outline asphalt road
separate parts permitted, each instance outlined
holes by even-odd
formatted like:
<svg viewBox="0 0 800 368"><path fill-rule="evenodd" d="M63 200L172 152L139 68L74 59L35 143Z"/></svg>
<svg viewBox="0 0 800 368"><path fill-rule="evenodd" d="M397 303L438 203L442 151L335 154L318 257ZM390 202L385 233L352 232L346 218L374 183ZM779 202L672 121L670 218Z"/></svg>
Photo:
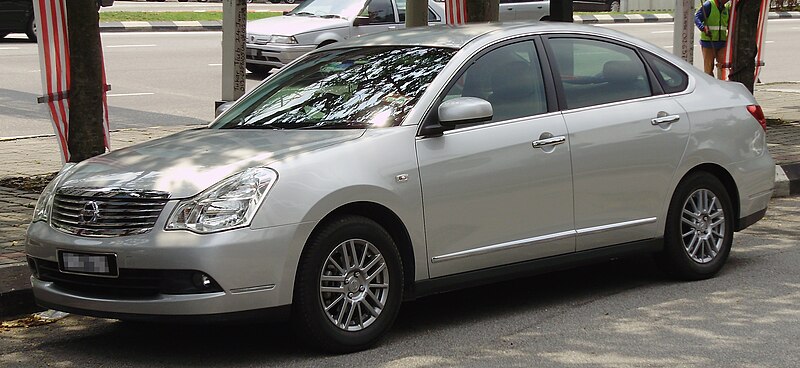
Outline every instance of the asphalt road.
<svg viewBox="0 0 800 368"><path fill-rule="evenodd" d="M172 32L168 33L106 33L102 35L109 84L113 85L109 95L111 129L141 127L202 124L212 120L214 102L221 97L221 32ZM40 79L38 51L35 44L27 42L22 35L12 35L0 41L0 138L46 134L52 134L53 130L45 106L34 103L42 90ZM797 41L800 36L800 19L770 20L768 27L766 55L767 66L763 69L762 82L800 81L800 69L792 63L800 57ZM672 23L618 24L605 26L642 38L669 50L672 44ZM133 3L137 6L208 6L202 3ZM248 89L254 87L260 80L251 76L247 83ZM699 66L702 61L698 46L694 63Z"/></svg>
<svg viewBox="0 0 800 368"><path fill-rule="evenodd" d="M800 197L774 200L766 218L744 232L736 234L734 249L723 271L714 279L689 283L673 281L663 276L647 257L625 259L594 266L434 296L403 304L400 317L386 340L371 350L343 356L326 356L307 350L285 325L251 324L236 326L191 326L143 325L73 316L48 325L0 330L0 367L73 367L108 366L118 367L185 366L224 367L447 367L800 367L800 241Z"/></svg>

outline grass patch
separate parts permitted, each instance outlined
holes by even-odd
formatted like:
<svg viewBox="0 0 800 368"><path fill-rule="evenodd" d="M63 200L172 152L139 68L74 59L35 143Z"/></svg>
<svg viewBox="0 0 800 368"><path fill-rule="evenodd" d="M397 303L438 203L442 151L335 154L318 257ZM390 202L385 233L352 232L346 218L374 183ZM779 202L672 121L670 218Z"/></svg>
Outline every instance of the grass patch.
<svg viewBox="0 0 800 368"><path fill-rule="evenodd" d="M221 21L223 16L223 12L116 12L112 11L108 12L100 12L100 22L144 21ZM248 20L254 20L282 15L282 12L248 12L247 16Z"/></svg>

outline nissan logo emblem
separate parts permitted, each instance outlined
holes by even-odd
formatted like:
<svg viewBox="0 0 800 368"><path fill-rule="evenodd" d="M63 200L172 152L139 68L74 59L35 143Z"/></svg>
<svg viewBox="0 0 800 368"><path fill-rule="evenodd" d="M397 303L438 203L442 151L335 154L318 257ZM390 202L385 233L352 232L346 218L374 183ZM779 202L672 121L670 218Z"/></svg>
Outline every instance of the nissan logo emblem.
<svg viewBox="0 0 800 368"><path fill-rule="evenodd" d="M99 207L96 201L88 201L81 210L79 214L79 221L81 224L85 224L97 223L100 213Z"/></svg>

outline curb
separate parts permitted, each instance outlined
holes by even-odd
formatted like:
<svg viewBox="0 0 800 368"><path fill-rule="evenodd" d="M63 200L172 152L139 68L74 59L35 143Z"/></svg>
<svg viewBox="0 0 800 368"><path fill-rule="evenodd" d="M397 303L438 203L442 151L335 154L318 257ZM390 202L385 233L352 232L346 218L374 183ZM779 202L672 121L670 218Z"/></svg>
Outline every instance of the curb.
<svg viewBox="0 0 800 368"><path fill-rule="evenodd" d="M800 194L800 163L794 163L792 164L776 165L775 190L773 196L774 198L791 196Z"/></svg>
<svg viewBox="0 0 800 368"><path fill-rule="evenodd" d="M182 32L205 31L222 31L222 21L159 21L155 22L135 21L129 21L127 22L104 22L100 23L100 28L101 32ZM619 14L573 15L574 23L591 24L634 23L648 23L673 22L674 18L672 14L666 13L660 14ZM800 12L794 11L788 12L769 12L769 19L800 19Z"/></svg>
<svg viewBox="0 0 800 368"><path fill-rule="evenodd" d="M0 268L0 319L5 319L9 317L40 311L44 309L36 305L29 280L30 276L30 272L26 263L20 263Z"/></svg>

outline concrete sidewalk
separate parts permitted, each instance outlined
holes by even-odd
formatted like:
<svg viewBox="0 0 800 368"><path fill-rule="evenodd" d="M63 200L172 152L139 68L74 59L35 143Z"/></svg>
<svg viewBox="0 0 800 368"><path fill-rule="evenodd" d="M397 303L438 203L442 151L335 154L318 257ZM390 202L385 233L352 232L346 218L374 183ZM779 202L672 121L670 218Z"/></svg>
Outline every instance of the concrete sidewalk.
<svg viewBox="0 0 800 368"><path fill-rule="evenodd" d="M38 195L37 191L23 189L13 183L6 187L0 186L0 319L10 316L29 312L36 309L30 288L29 277L24 251L25 232L31 217ZM757 86L755 94L769 121L767 136L769 149L776 162L776 196L785 196L800 193L800 102L800 83L778 83ZM0 184L14 177L29 177L54 173L61 167L57 142L52 135L17 139L0 140ZM112 131L112 148L117 149L198 126L180 126L176 127L158 127Z"/></svg>
<svg viewBox="0 0 800 368"><path fill-rule="evenodd" d="M131 21L129 22L104 22L100 24L101 32L138 32L161 31L222 31L222 21L159 21L155 22L137 21ZM660 14L591 14L573 15L574 23L595 24L626 23L642 23L673 22L674 18L672 14L666 13ZM800 18L800 12L769 12L769 19L795 19Z"/></svg>

